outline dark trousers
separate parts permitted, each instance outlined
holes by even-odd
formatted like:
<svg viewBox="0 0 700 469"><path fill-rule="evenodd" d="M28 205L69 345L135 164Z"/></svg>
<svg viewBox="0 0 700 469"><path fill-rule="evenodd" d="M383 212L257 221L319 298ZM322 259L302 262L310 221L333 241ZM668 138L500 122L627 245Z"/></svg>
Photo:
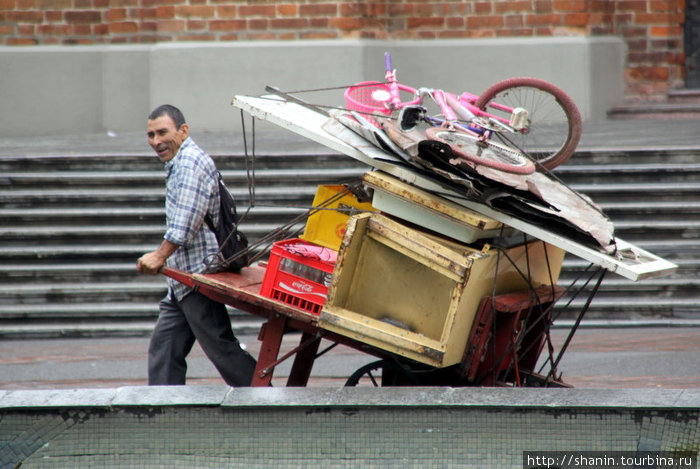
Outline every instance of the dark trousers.
<svg viewBox="0 0 700 469"><path fill-rule="evenodd" d="M229 386L249 386L255 370L256 361L249 353L242 349L232 330L229 316L225 306L212 300L198 292L192 292L178 302L170 293L159 303L160 313L149 345L148 358L148 367L149 385L185 385L187 367L186 358L196 340Z"/></svg>

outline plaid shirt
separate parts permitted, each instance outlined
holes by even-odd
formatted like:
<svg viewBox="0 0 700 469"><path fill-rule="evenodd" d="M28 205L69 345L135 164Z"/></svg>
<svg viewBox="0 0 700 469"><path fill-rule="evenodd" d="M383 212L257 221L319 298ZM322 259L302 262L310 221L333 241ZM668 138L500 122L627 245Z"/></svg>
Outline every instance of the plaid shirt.
<svg viewBox="0 0 700 469"><path fill-rule="evenodd" d="M177 154L165 164L166 176L166 201L165 205L167 230L163 238L180 246L167 260L166 265L190 273L202 273L206 268L205 259L218 253L218 243L214 234L208 228L204 220L206 214L211 213L214 224L218 222L219 195L218 190L217 170L214 161L188 137L181 145ZM168 277L168 285L177 300L181 300L192 289Z"/></svg>

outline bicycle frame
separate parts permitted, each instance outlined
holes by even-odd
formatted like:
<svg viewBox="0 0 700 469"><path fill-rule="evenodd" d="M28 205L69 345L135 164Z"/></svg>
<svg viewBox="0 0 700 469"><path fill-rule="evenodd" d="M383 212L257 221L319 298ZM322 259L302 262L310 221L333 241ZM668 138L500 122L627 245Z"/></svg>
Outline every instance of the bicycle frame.
<svg viewBox="0 0 700 469"><path fill-rule="evenodd" d="M450 130L459 130L477 137L484 145L490 145L495 136L504 146L518 151L537 163L542 170L550 170L565 162L573 155L582 133L582 120L581 115L573 99L557 86L544 80L528 77L516 77L497 81L478 96L465 91L458 95L439 89L422 88L416 89L399 83L391 63L391 57L388 51L385 55L385 82L362 82L347 88L344 93L347 109L370 114L382 114L387 118L400 111L400 126L403 131L411 130L420 121L428 123L430 127L446 127ZM426 95L439 107L439 112L430 117L424 105ZM368 115L367 120L378 128L383 127Z"/></svg>
<svg viewBox="0 0 700 469"><path fill-rule="evenodd" d="M459 124L458 114L464 121L469 122L476 118L483 118L499 122L503 128L515 132L517 131L511 128L509 120L489 113L480 109L474 105L479 96L466 92L464 92L458 96L443 90L422 88L416 89L402 85L406 89L412 89L414 94L422 99L427 93L436 103L449 126L457 126L466 131L488 138L493 130L479 126L475 127L470 125ZM385 80L389 86L389 97L388 106L390 110L399 110L409 105L401 101L398 81L396 77L396 71L392 66L391 53L385 52ZM512 114L514 109L498 103L491 103L493 108Z"/></svg>
<svg viewBox="0 0 700 469"><path fill-rule="evenodd" d="M476 95L466 92L462 92L457 98L461 104L467 108L472 112L478 116L491 117L495 118L502 121L504 123L508 122L504 119L486 112L478 108L474 105L480 96ZM511 113L515 110L510 107L497 103L491 103L490 106L501 111Z"/></svg>

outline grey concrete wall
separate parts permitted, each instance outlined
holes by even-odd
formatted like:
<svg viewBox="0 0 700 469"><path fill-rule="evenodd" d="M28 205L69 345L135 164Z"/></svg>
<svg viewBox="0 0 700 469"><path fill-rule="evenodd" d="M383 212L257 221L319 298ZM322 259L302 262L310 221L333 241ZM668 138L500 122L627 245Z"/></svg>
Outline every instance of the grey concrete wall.
<svg viewBox="0 0 700 469"><path fill-rule="evenodd" d="M478 468L519 469L544 465L523 465L524 451L557 451L564 455L579 455L584 451L596 451L602 454L685 451L697 452L700 445L700 393L698 389L678 390L642 389L625 390L494 388L278 388L232 389L225 387L130 387L115 389L24 391L0 391L0 467L42 468L69 467L267 468L310 467L337 468ZM585 467L589 464L561 465L555 467ZM606 464L594 467L626 467Z"/></svg>
<svg viewBox="0 0 700 469"><path fill-rule="evenodd" d="M359 81L383 78L383 53L391 50L400 81L413 85L479 93L495 81L515 76L533 76L553 82L566 90L578 104L585 119L602 119L610 106L622 99L625 43L616 38L564 37L427 41L367 41L363 40L207 43L176 43L124 46L86 46L0 47L0 136L23 136L135 131L142 130L147 112L158 104L168 102L180 106L193 127L213 131L229 130L238 121L237 112L229 105L235 94L263 94L265 85L272 85L288 91L347 86ZM341 90L302 94L309 101L327 104L343 105Z"/></svg>

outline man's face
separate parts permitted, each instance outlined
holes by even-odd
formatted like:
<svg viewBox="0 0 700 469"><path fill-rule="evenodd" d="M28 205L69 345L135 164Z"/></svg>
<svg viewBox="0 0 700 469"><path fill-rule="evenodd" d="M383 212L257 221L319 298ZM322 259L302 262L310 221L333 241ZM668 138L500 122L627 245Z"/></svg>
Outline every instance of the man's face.
<svg viewBox="0 0 700 469"><path fill-rule="evenodd" d="M148 120L147 131L148 142L157 154L159 159L164 163L170 161L177 153L182 143L188 136L188 124L183 124L178 130L173 120L169 115L165 114L155 119Z"/></svg>

